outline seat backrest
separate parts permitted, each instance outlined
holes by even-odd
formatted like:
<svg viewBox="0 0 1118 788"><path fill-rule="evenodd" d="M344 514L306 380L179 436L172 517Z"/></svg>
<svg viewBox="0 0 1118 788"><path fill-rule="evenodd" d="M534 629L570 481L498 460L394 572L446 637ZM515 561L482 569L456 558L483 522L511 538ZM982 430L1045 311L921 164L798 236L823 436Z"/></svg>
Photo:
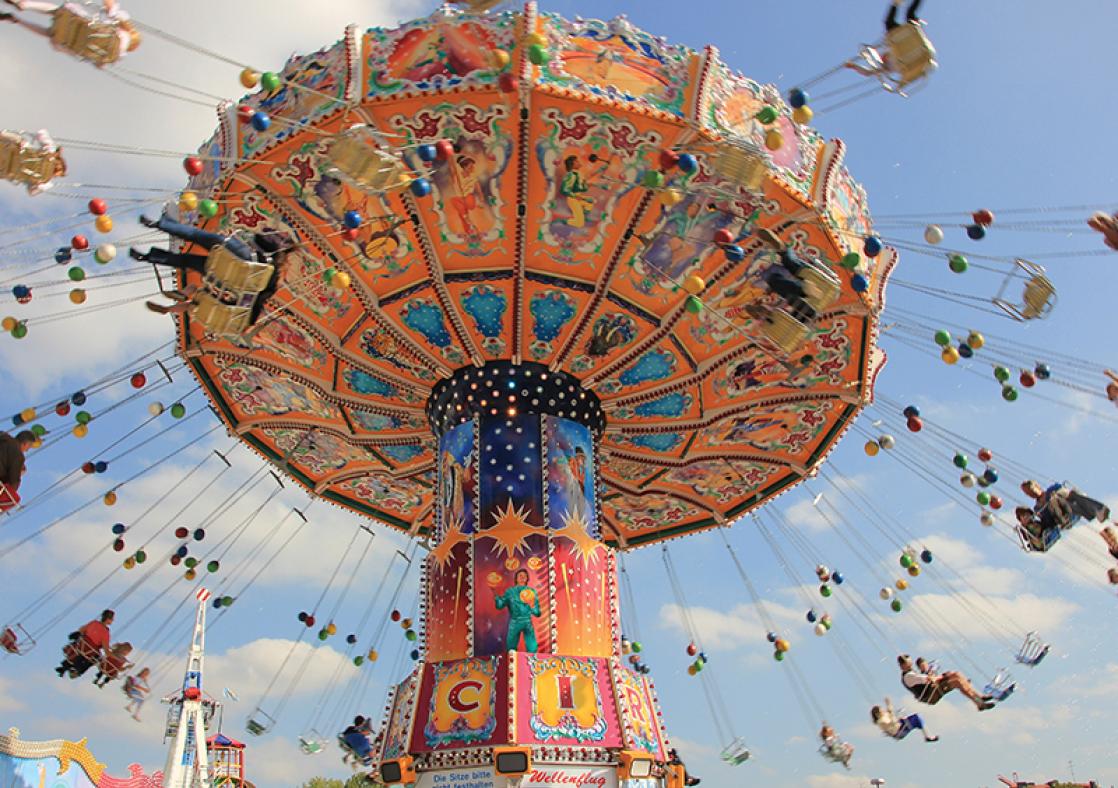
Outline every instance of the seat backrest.
<svg viewBox="0 0 1118 788"><path fill-rule="evenodd" d="M1052 297L1055 293L1055 288L1045 276L1034 276L1026 285L1023 296L1025 308L1021 312L1029 318L1039 317L1045 314L1049 308Z"/></svg>
<svg viewBox="0 0 1118 788"><path fill-rule="evenodd" d="M15 132L5 130L0 132L0 177L10 180L17 180L21 168L22 149L24 144L22 136Z"/></svg>
<svg viewBox="0 0 1118 788"><path fill-rule="evenodd" d="M811 331L810 327L802 323L783 309L773 309L771 315L771 321L764 324L763 332L766 337L786 353L792 353L807 339Z"/></svg>
<svg viewBox="0 0 1118 788"><path fill-rule="evenodd" d="M756 192L763 188L768 167L767 159L760 150L731 143L723 143L712 163L713 168L718 175L746 190Z"/></svg>
<svg viewBox="0 0 1118 788"><path fill-rule="evenodd" d="M330 142L327 148L327 156L332 166L348 179L364 189L377 192L399 185L404 169L399 157L387 151L379 149L357 136L357 132L352 131L340 135Z"/></svg>
<svg viewBox="0 0 1118 788"><path fill-rule="evenodd" d="M117 33L117 23L98 21L75 11L66 5L62 5L52 14L51 38L53 43L60 48L65 49L82 59L90 61L99 66L116 62L121 56L121 40Z"/></svg>
<svg viewBox="0 0 1118 788"><path fill-rule="evenodd" d="M224 245L215 245L208 253L205 265L206 275L216 280L220 289L252 293L258 293L266 288L275 270L271 264L245 260L232 252Z"/></svg>
<svg viewBox="0 0 1118 788"><path fill-rule="evenodd" d="M233 306L225 304L208 293L201 293L196 298L195 304L192 310L192 318L198 321L211 333L221 335L240 335L248 328L251 315L251 307Z"/></svg>
<svg viewBox="0 0 1118 788"><path fill-rule="evenodd" d="M889 47L892 65L898 76L902 85L907 85L925 76L936 67L935 50L925 33L920 23L907 23L898 26L887 32L886 41Z"/></svg>
<svg viewBox="0 0 1118 788"><path fill-rule="evenodd" d="M799 276L804 282L813 284L816 292L810 295L805 294L805 300L818 312L824 311L833 305L839 298L841 294L841 286L838 278L829 272L824 272L812 264L807 264L801 270Z"/></svg>

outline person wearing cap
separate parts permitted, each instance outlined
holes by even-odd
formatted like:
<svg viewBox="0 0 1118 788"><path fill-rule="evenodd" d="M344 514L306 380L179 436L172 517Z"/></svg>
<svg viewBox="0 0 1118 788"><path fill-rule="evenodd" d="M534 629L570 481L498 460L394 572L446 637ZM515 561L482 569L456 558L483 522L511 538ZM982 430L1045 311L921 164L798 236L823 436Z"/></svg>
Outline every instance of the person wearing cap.
<svg viewBox="0 0 1118 788"><path fill-rule="evenodd" d="M14 507L20 501L18 491L25 468L25 453L35 444L36 436L31 430L23 430L14 437L7 433L0 433L0 512Z"/></svg>

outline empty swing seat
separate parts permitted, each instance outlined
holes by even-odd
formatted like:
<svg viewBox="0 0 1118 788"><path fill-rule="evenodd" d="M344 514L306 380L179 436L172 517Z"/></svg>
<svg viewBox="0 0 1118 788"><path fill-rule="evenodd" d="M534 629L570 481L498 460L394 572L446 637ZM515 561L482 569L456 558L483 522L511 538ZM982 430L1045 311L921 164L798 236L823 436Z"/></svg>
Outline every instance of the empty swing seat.
<svg viewBox="0 0 1118 788"><path fill-rule="evenodd" d="M274 724L274 720L269 716L258 709L246 721L246 729L251 735L259 736L267 732Z"/></svg>
<svg viewBox="0 0 1118 788"><path fill-rule="evenodd" d="M50 34L52 42L55 46L71 53L79 58L93 63L98 66L104 66L117 62L123 53L118 23L93 19L67 4L59 7L53 14Z"/></svg>
<svg viewBox="0 0 1118 788"><path fill-rule="evenodd" d="M805 293L804 300L814 309L820 313L828 309L837 302L841 294L841 285L837 276L829 269L813 263L808 263L799 271L799 276L806 286L804 290L810 290L815 292Z"/></svg>
<svg viewBox="0 0 1118 788"><path fill-rule="evenodd" d="M403 163L397 155L376 147L365 127L356 127L336 136L327 146L326 155L330 165L330 173L339 176L362 190L373 192L382 192L401 184L407 179Z"/></svg>
<svg viewBox="0 0 1118 788"><path fill-rule="evenodd" d="M910 22L898 26L887 32L885 42L888 48L892 68L897 81L895 88L899 90L928 75L938 66L934 47L924 31L923 24Z"/></svg>
<svg viewBox="0 0 1118 788"><path fill-rule="evenodd" d="M741 142L726 142L720 145L717 153L712 159L711 166L716 174L750 192L759 192L763 190L766 175L769 170L769 157L752 142Z"/></svg>
<svg viewBox="0 0 1118 788"><path fill-rule="evenodd" d="M810 335L812 329L792 316L788 311L780 308L772 309L770 317L771 322L765 322L763 329L763 335L770 341L786 353L793 353L805 342Z"/></svg>
<svg viewBox="0 0 1118 788"><path fill-rule="evenodd" d="M1042 275L1038 275L1030 279L1025 288L1023 296L1024 307L1021 311L1022 317L1027 320L1045 317L1054 307L1055 288L1047 277Z"/></svg>
<svg viewBox="0 0 1118 788"><path fill-rule="evenodd" d="M740 765L751 758L751 752L742 739L738 738L721 751L720 757L726 763L733 766Z"/></svg>

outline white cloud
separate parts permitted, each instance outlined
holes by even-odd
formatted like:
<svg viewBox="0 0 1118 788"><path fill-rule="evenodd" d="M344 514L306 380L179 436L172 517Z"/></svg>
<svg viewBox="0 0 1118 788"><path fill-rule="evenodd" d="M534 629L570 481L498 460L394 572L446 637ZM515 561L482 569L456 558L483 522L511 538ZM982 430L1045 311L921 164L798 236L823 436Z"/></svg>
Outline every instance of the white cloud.
<svg viewBox="0 0 1118 788"><path fill-rule="evenodd" d="M10 713L24 710L26 708L25 704L15 697L15 691L16 687L15 682L0 676L0 713Z"/></svg>
<svg viewBox="0 0 1118 788"><path fill-rule="evenodd" d="M828 529L832 526L810 499L804 499L790 506L783 511L784 516L793 528L805 530L812 533L818 533Z"/></svg>
<svg viewBox="0 0 1118 788"><path fill-rule="evenodd" d="M745 645L753 646L763 642L768 631L752 604L740 604L726 611L715 610L705 607L691 606L687 611L705 647L714 650L726 650ZM787 628L802 618L802 613L797 609L769 601L764 607L781 628ZM687 635L688 631L681 608L675 604L667 604L660 609L660 625Z"/></svg>

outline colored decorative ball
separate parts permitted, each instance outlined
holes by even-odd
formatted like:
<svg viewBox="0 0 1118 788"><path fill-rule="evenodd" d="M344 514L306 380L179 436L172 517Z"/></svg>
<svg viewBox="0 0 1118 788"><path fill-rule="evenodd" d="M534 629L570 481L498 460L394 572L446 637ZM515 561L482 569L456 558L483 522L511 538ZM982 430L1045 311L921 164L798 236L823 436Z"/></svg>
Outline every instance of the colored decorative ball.
<svg viewBox="0 0 1118 788"><path fill-rule="evenodd" d="M511 61L511 58L509 52L503 49L494 49L491 53L492 62L495 69L499 70L508 66Z"/></svg>
<svg viewBox="0 0 1118 788"><path fill-rule="evenodd" d="M857 252L849 252L841 258L840 263L845 269L852 270L858 268L861 263L861 255Z"/></svg>
<svg viewBox="0 0 1118 788"><path fill-rule="evenodd" d="M921 413L918 407L914 405L909 405L904 408L902 415L907 418L919 417Z"/></svg>
<svg viewBox="0 0 1118 788"><path fill-rule="evenodd" d="M331 286L337 290L345 290L349 288L351 284L351 278L349 273L342 271L335 274L331 281Z"/></svg>
<svg viewBox="0 0 1118 788"><path fill-rule="evenodd" d="M845 579L843 575L837 571L832 573L832 582L837 585L842 585Z"/></svg>
<svg viewBox="0 0 1118 788"><path fill-rule="evenodd" d="M205 218L212 218L218 214L218 205L216 201L207 198L201 200L198 205L198 213Z"/></svg>
<svg viewBox="0 0 1118 788"><path fill-rule="evenodd" d="M903 608L902 602L898 599L894 599L891 603L891 609L895 612L901 612Z"/></svg>
<svg viewBox="0 0 1118 788"><path fill-rule="evenodd" d="M934 342L942 347L945 347L951 343L952 339L951 334L947 331L942 329L936 331L934 334Z"/></svg>
<svg viewBox="0 0 1118 788"><path fill-rule="evenodd" d="M75 415L75 419L77 423L85 425L89 423L92 419L92 415L87 411L81 410L83 411L78 411Z"/></svg>
<svg viewBox="0 0 1118 788"><path fill-rule="evenodd" d="M879 237L872 235L866 237L863 244L863 251L866 256L872 258L876 257L883 250L883 245Z"/></svg>
<svg viewBox="0 0 1118 788"><path fill-rule="evenodd" d="M500 74L498 78L498 87L504 92L510 93L518 90L519 86L519 81L515 74L511 71L505 71Z"/></svg>
<svg viewBox="0 0 1118 788"><path fill-rule="evenodd" d="M325 629L321 629L317 634L317 636L320 641L324 641L328 638L328 634Z"/></svg>
<svg viewBox="0 0 1118 788"><path fill-rule="evenodd" d="M414 649L409 653L410 658L414 661L418 661L421 655L419 649Z"/></svg>
<svg viewBox="0 0 1118 788"><path fill-rule="evenodd" d="M189 191L185 191L180 195L179 202L179 207L186 212L191 212L197 209L199 202L199 197L193 192Z"/></svg>
<svg viewBox="0 0 1118 788"><path fill-rule="evenodd" d="M632 649L634 653L639 653L643 650L643 646L641 642L637 641L632 641Z"/></svg>
<svg viewBox="0 0 1118 788"><path fill-rule="evenodd" d="M454 143L447 139L442 139L435 142L436 157L441 160L448 160L455 154Z"/></svg>
<svg viewBox="0 0 1118 788"><path fill-rule="evenodd" d="M193 557L189 557L185 559L184 564L188 568L192 568L196 567L198 563L198 559Z"/></svg>
<svg viewBox="0 0 1118 788"><path fill-rule="evenodd" d="M358 638L355 634L347 635L346 640L347 644L352 645L356 644Z"/></svg>
<svg viewBox="0 0 1118 788"><path fill-rule="evenodd" d="M893 590L888 587L884 587L879 591L879 595L882 600L886 600L890 599L893 595Z"/></svg>
<svg viewBox="0 0 1118 788"><path fill-rule="evenodd" d="M357 240L359 236L358 230L355 228L348 228L341 232L341 236L344 240L352 242Z"/></svg>
<svg viewBox="0 0 1118 788"><path fill-rule="evenodd" d="M32 433L38 438L41 438L46 435L46 428L39 424L34 424L31 428Z"/></svg>
<svg viewBox="0 0 1118 788"><path fill-rule="evenodd" d="M976 211L971 215L975 223L982 226L989 226L993 224L995 218L993 213L987 209L981 209Z"/></svg>
<svg viewBox="0 0 1118 788"><path fill-rule="evenodd" d="M160 416L164 411L164 407L162 403L156 402L152 402L148 407L148 411L151 416L156 417Z"/></svg>
<svg viewBox="0 0 1118 788"><path fill-rule="evenodd" d="M925 228L924 234L924 238L927 243L933 245L939 245L944 239L944 231L937 225L930 225Z"/></svg>
<svg viewBox="0 0 1118 788"><path fill-rule="evenodd" d="M912 566L914 562L912 556L906 552L901 554L899 558L899 563L901 567L906 569L910 566Z"/></svg>
<svg viewBox="0 0 1118 788"><path fill-rule="evenodd" d="M184 526L180 526L174 530L174 536L179 539L186 539L189 535L189 529Z"/></svg>
<svg viewBox="0 0 1118 788"><path fill-rule="evenodd" d="M980 522L983 526L990 527L994 525L995 519L993 514L989 512L983 512L980 516Z"/></svg>
<svg viewBox="0 0 1118 788"><path fill-rule="evenodd" d="M107 215L97 216L94 225L96 230L101 233L108 233L112 231L114 224L112 218Z"/></svg>
<svg viewBox="0 0 1118 788"><path fill-rule="evenodd" d="M420 144L416 150L417 154L421 161L428 162L436 161L437 153L435 146L431 144Z"/></svg>
<svg viewBox="0 0 1118 788"><path fill-rule="evenodd" d="M1007 382L1010 376L1010 370L1003 366L995 366L993 369L993 373L996 380L1003 383Z"/></svg>
<svg viewBox="0 0 1118 788"><path fill-rule="evenodd" d="M679 155L679 159L677 165L680 170L685 173L690 173L695 171L698 166L697 160L692 154L684 153Z"/></svg>
<svg viewBox="0 0 1118 788"><path fill-rule="evenodd" d="M210 573L216 573L221 568L218 560L212 560L207 563L207 571Z"/></svg>
<svg viewBox="0 0 1118 788"><path fill-rule="evenodd" d="M238 107L237 112L238 120L242 123L251 123L253 115L255 114L255 110L251 105L243 104Z"/></svg>
<svg viewBox="0 0 1118 788"><path fill-rule="evenodd" d="M817 619L817 616L814 610L809 610L806 615L806 620L810 623L815 623Z"/></svg>
<svg viewBox="0 0 1118 788"><path fill-rule="evenodd" d="M993 455L991 451L987 448L980 448L977 453L978 459L983 462L988 462L992 459Z"/></svg>
<svg viewBox="0 0 1118 788"><path fill-rule="evenodd" d="M644 187L653 189L662 187L664 183L664 174L657 170L648 170L643 173L641 182Z"/></svg>
<svg viewBox="0 0 1118 788"><path fill-rule="evenodd" d="M1007 385L1002 388L1002 396L1005 401L1012 402L1016 401L1019 397L1019 393L1015 387Z"/></svg>
<svg viewBox="0 0 1118 788"><path fill-rule="evenodd" d="M1035 386L1037 379L1032 371L1022 371L1019 378L1019 381L1022 386L1028 388Z"/></svg>
<svg viewBox="0 0 1118 788"><path fill-rule="evenodd" d="M958 356L962 358L968 359L973 358L974 352L971 347L964 342L960 342L956 349Z"/></svg>
<svg viewBox="0 0 1118 788"><path fill-rule="evenodd" d="M723 247L723 252L726 259L731 262L736 263L742 261L745 256L745 252L743 248L735 244L730 244Z"/></svg>
<svg viewBox="0 0 1118 788"><path fill-rule="evenodd" d="M779 662L784 660L785 656L784 652L779 651L775 651L773 656L775 660Z"/></svg>
<svg viewBox="0 0 1118 788"><path fill-rule="evenodd" d="M138 389L142 388L147 384L146 375L142 372L137 372L132 375L130 379L130 384L133 388Z"/></svg>
<svg viewBox="0 0 1118 788"><path fill-rule="evenodd" d="M350 210L345 212L342 220L347 228L358 228L362 222L362 216L357 210Z"/></svg>
<svg viewBox="0 0 1118 788"><path fill-rule="evenodd" d="M880 446L876 441L870 440L865 443L864 450L867 455L871 457L876 456L880 450Z"/></svg>
<svg viewBox="0 0 1118 788"><path fill-rule="evenodd" d="M775 643L778 637L776 633L772 632L768 632L766 636L767 640L771 643Z"/></svg>
<svg viewBox="0 0 1118 788"><path fill-rule="evenodd" d="M985 342L984 336L980 333L976 331L971 331L968 335L966 342L971 349L976 351L980 349L984 346Z"/></svg>
<svg viewBox="0 0 1118 788"><path fill-rule="evenodd" d="M68 278L72 281L79 282L84 280L86 276L85 270L78 266L73 266L67 271Z"/></svg>
<svg viewBox="0 0 1118 788"><path fill-rule="evenodd" d="M181 403L175 403L171 406L170 411L172 417L177 419L181 418L185 415L186 411L185 406Z"/></svg>
<svg viewBox="0 0 1118 788"><path fill-rule="evenodd" d="M789 91L788 97L790 106L796 109L806 106L808 103L809 97L807 93L800 88L794 88Z"/></svg>
<svg viewBox="0 0 1118 788"><path fill-rule="evenodd" d="M127 570L131 570L136 566L136 562L135 558L130 556L123 561L123 567Z"/></svg>
<svg viewBox="0 0 1118 788"><path fill-rule="evenodd" d="M92 198L87 204L87 208L92 215L98 216L106 214L108 209L107 204L102 198Z"/></svg>
<svg viewBox="0 0 1118 788"><path fill-rule="evenodd" d="M713 241L716 245L723 246L732 243L734 239L733 233L728 228L720 228L713 234Z"/></svg>
<svg viewBox="0 0 1118 788"><path fill-rule="evenodd" d="M833 592L829 585L824 584L819 587L819 592L825 599L831 596Z"/></svg>
<svg viewBox="0 0 1118 788"><path fill-rule="evenodd" d="M828 627L821 623L815 625L813 630L816 636L824 636L828 630Z"/></svg>
<svg viewBox="0 0 1118 788"><path fill-rule="evenodd" d="M83 235L78 234L73 236L71 239L70 244L75 250L83 251L89 248L89 240Z"/></svg>
<svg viewBox="0 0 1118 788"><path fill-rule="evenodd" d="M87 461L81 466L81 470L86 474L90 474L94 473L96 468L95 463L91 461Z"/></svg>
<svg viewBox="0 0 1118 788"><path fill-rule="evenodd" d="M14 317L8 316L3 318L2 322L0 322L0 327L6 332L11 332L16 326L18 321Z"/></svg>
<svg viewBox="0 0 1118 788"><path fill-rule="evenodd" d="M941 352L941 358L943 362L949 365L954 365L959 361L961 353L954 347L946 347Z"/></svg>
<svg viewBox="0 0 1118 788"><path fill-rule="evenodd" d="M409 641L415 641L417 638L417 633L413 630L410 629L405 632L405 638Z"/></svg>
<svg viewBox="0 0 1118 788"><path fill-rule="evenodd" d="M281 83L280 77L275 72L264 72L261 76L260 81L261 85L265 91L272 92L279 88Z"/></svg>
<svg viewBox="0 0 1118 788"><path fill-rule="evenodd" d="M253 89L259 84L261 77L260 73L250 68L245 68L240 73L239 78L241 85L247 89Z"/></svg>
<svg viewBox="0 0 1118 788"><path fill-rule="evenodd" d="M859 273L855 273L850 280L852 290L857 293L863 293L867 291L869 286L869 281L867 277Z"/></svg>
<svg viewBox="0 0 1118 788"><path fill-rule="evenodd" d="M117 523L112 526L111 530L114 535L119 535L124 533L126 529L123 523Z"/></svg>
<svg viewBox="0 0 1118 788"><path fill-rule="evenodd" d="M409 618L405 618L400 621L401 628L406 630L412 628L412 620Z"/></svg>
<svg viewBox="0 0 1118 788"><path fill-rule="evenodd" d="M265 113L261 111L255 111L251 117L251 124L254 129L259 132L266 131L270 126L272 122L270 117Z"/></svg>
<svg viewBox="0 0 1118 788"><path fill-rule="evenodd" d="M1000 510L1004 506L1004 502L1002 498L996 495L992 495L989 501L989 505L992 509L996 510Z"/></svg>
<svg viewBox="0 0 1118 788"><path fill-rule="evenodd" d="M72 434L77 438L85 438L88 434L88 426L83 424L77 424L72 430Z"/></svg>
<svg viewBox="0 0 1118 788"><path fill-rule="evenodd" d="M299 622L305 622L308 616L307 612L300 611L297 616Z"/></svg>
<svg viewBox="0 0 1118 788"><path fill-rule="evenodd" d="M703 308L703 301L694 295L689 295L685 302L686 311L692 314L697 314L701 312Z"/></svg>
<svg viewBox="0 0 1118 788"><path fill-rule="evenodd" d="M960 480L961 485L966 488L973 488L977 482L977 477L972 473L968 472L961 475Z"/></svg>
<svg viewBox="0 0 1118 788"><path fill-rule="evenodd" d="M696 295L702 292L705 288L706 284L702 277L695 275L691 275L686 278L683 283L683 289L691 295Z"/></svg>
<svg viewBox="0 0 1118 788"><path fill-rule="evenodd" d="M986 235L986 230L982 225L976 224L967 225L966 231L969 238L973 240L982 240Z"/></svg>
<svg viewBox="0 0 1118 788"><path fill-rule="evenodd" d="M18 321L11 331L11 336L16 339L21 339L27 336L28 330L26 323L23 321Z"/></svg>
<svg viewBox="0 0 1118 788"><path fill-rule="evenodd" d="M1034 373L1037 379L1042 380L1048 380L1051 376L1051 371L1048 365L1043 363L1038 363L1034 369Z"/></svg>
<svg viewBox="0 0 1118 788"><path fill-rule="evenodd" d="M915 433L921 431L923 427L923 421L918 417L910 417L907 421L907 427L910 431Z"/></svg>
<svg viewBox="0 0 1118 788"><path fill-rule="evenodd" d="M980 506L986 506L990 503L991 497L989 493L983 490L984 491L979 491L976 495L976 499Z"/></svg>
<svg viewBox="0 0 1118 788"><path fill-rule="evenodd" d="M123 551L125 547L125 543L123 539L118 538L114 541L112 546L114 551L119 552Z"/></svg>
<svg viewBox="0 0 1118 788"><path fill-rule="evenodd" d="M670 149L662 149L659 153L658 159L661 170L668 170L677 166L679 158L679 153Z"/></svg>
<svg viewBox="0 0 1118 788"><path fill-rule="evenodd" d="M895 438L891 435L885 434L878 438L877 444L883 449L888 450L894 449L896 443Z"/></svg>
<svg viewBox="0 0 1118 788"><path fill-rule="evenodd" d="M169 557L169 562L172 566L176 566L180 565L182 560L181 556L176 554Z"/></svg>
<svg viewBox="0 0 1118 788"><path fill-rule="evenodd" d="M194 569L188 569L184 574L184 579L188 581L195 581L197 574Z"/></svg>
<svg viewBox="0 0 1118 788"><path fill-rule="evenodd" d="M213 607L216 609L220 609L222 606L222 598L218 597L213 600Z"/></svg>
<svg viewBox="0 0 1118 788"><path fill-rule="evenodd" d="M966 272L969 266L969 261L962 255L958 254L954 254L949 257L949 268L953 273L961 274Z"/></svg>
<svg viewBox="0 0 1118 788"><path fill-rule="evenodd" d="M803 107L795 108L792 113L792 119L794 123L801 125L805 125L810 123L815 115L813 111L810 107L804 106Z"/></svg>
<svg viewBox="0 0 1118 788"><path fill-rule="evenodd" d="M528 47L527 52L530 62L536 65L542 65L550 59L550 55L545 47L538 44L533 44Z"/></svg>
<svg viewBox="0 0 1118 788"><path fill-rule="evenodd" d="M198 541L203 541L206 535L205 529L198 528L193 531L192 536L193 540Z"/></svg>
<svg viewBox="0 0 1118 788"><path fill-rule="evenodd" d="M424 197L430 194L431 188L430 182L423 178L417 178L411 182L410 187L412 194L418 197Z"/></svg>
<svg viewBox="0 0 1118 788"><path fill-rule="evenodd" d="M112 261L117 256L117 247L112 244L106 243L98 246L94 253L94 258L97 263L104 265Z"/></svg>
<svg viewBox="0 0 1118 788"><path fill-rule="evenodd" d="M955 466L961 469L965 469L968 465L969 461L966 455L961 453L956 453L953 458L953 462Z"/></svg>
<svg viewBox="0 0 1118 788"><path fill-rule="evenodd" d="M110 491L104 495L103 499L103 503L107 506L112 506L116 504L118 499L116 492Z"/></svg>
<svg viewBox="0 0 1118 788"><path fill-rule="evenodd" d="M534 45L543 46L547 44L547 40L540 32L533 31L524 36L523 42L525 46L530 46Z"/></svg>
<svg viewBox="0 0 1118 788"><path fill-rule="evenodd" d="M358 667L359 667L364 663L365 659L362 655L358 655L353 658L353 664Z"/></svg>
<svg viewBox="0 0 1118 788"><path fill-rule="evenodd" d="M776 108L770 105L766 105L759 110L755 116L757 120L766 125L770 124L776 121L779 116L779 114Z"/></svg>
<svg viewBox="0 0 1118 788"><path fill-rule="evenodd" d="M921 560L925 563L930 564L933 560L933 555L931 551L927 549L923 549L920 555Z"/></svg>
<svg viewBox="0 0 1118 788"><path fill-rule="evenodd" d="M775 642L774 645L777 651L782 652L786 652L790 649L790 645L788 641L782 638L778 638Z"/></svg>
<svg viewBox="0 0 1118 788"><path fill-rule="evenodd" d="M96 473L105 473L108 469L108 462L102 460L94 463L94 468Z"/></svg>
<svg viewBox="0 0 1118 788"><path fill-rule="evenodd" d="M305 619L305 623L308 628L313 628L315 624L315 617L309 613Z"/></svg>
<svg viewBox="0 0 1118 788"><path fill-rule="evenodd" d="M191 176L196 176L202 173L205 168L201 159L194 156L184 158L183 167L186 173Z"/></svg>
<svg viewBox="0 0 1118 788"><path fill-rule="evenodd" d="M988 467L984 470L983 477L989 484L995 484L999 479L999 475L996 469Z"/></svg>
<svg viewBox="0 0 1118 788"><path fill-rule="evenodd" d="M784 143L784 135L777 129L770 129L765 135L764 141L766 148L772 151L776 151L783 147Z"/></svg>
<svg viewBox="0 0 1118 788"><path fill-rule="evenodd" d="M64 264L72 260L72 249L69 247L60 247L54 254L54 259L57 264Z"/></svg>
<svg viewBox="0 0 1118 788"><path fill-rule="evenodd" d="M919 575L921 570L919 566L914 564L913 566L908 567L907 571L909 575L915 577Z"/></svg>
<svg viewBox="0 0 1118 788"><path fill-rule="evenodd" d="M683 193L677 189L664 189L659 194L659 199L662 204L667 207L671 207L681 202L684 197Z"/></svg>
<svg viewBox="0 0 1118 788"><path fill-rule="evenodd" d="M140 564L145 562L147 557L146 552L142 550L138 550L134 556L136 563Z"/></svg>

